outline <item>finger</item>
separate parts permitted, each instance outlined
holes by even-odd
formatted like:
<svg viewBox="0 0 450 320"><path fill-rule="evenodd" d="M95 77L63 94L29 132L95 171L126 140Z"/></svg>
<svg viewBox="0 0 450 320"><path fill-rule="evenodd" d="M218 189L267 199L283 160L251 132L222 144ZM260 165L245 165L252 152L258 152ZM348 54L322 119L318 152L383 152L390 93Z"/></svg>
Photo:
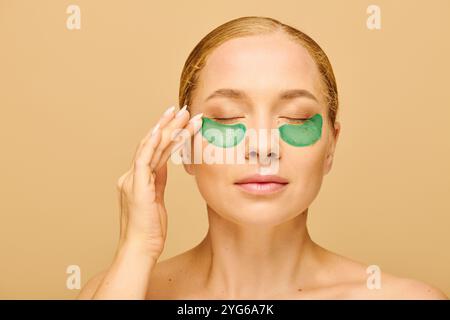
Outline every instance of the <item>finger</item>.
<svg viewBox="0 0 450 320"><path fill-rule="evenodd" d="M167 124L175 115L175 106L172 106L165 110L161 117L157 123L158 125L159 123L159 128L164 128ZM146 140L150 137L153 130L149 130L145 137L143 138Z"/></svg>
<svg viewBox="0 0 450 320"><path fill-rule="evenodd" d="M151 137L153 132L158 128L164 128L172 119L175 115L175 106L171 106L166 110L158 121L155 126L153 126L141 140L139 144L136 149L135 156L133 160L133 163L141 151L143 146Z"/></svg>
<svg viewBox="0 0 450 320"><path fill-rule="evenodd" d="M186 109L187 106L184 106L171 121L167 124L165 128L161 129L161 136L162 134L161 140L154 152L153 157L150 163L150 168L153 170L158 163L161 156L164 151L170 143L172 139L173 132L178 129L184 128L189 120L189 113Z"/></svg>
<svg viewBox="0 0 450 320"><path fill-rule="evenodd" d="M200 129L202 125L202 117L203 113L200 113L191 118L189 122L184 129L184 131L179 133L177 136L173 138L162 154L159 161L155 166L156 170L160 168L163 164L167 163L167 162L171 155L179 150L186 142L189 139L197 133Z"/></svg>
<svg viewBox="0 0 450 320"><path fill-rule="evenodd" d="M134 180L133 189L136 190L140 187L144 187L148 185L150 177L153 173L149 165L154 153L157 146L160 142L161 138L161 129L157 128L153 133L150 138L143 146L141 151L134 164L134 168L133 172L134 176Z"/></svg>

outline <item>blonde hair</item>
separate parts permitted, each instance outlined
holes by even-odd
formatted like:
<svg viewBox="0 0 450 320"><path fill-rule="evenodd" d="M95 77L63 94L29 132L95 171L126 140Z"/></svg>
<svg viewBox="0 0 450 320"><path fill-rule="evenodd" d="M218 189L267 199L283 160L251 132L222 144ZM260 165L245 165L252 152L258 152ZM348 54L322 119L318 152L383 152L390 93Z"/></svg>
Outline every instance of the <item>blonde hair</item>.
<svg viewBox="0 0 450 320"><path fill-rule="evenodd" d="M192 102L193 93L197 85L199 74L205 63L207 58L213 50L228 40L239 37L272 33L278 31L282 31L292 39L298 42L305 47L315 62L319 70L324 90L323 94L328 107L328 117L331 124L335 123L338 109L338 95L336 82L331 64L328 59L325 53L321 48L314 40L304 33L290 26L268 17L252 16L248 16L231 20L219 26L206 35L195 47L189 55L185 63L180 77L179 98L179 105L182 106L186 105L190 106Z"/></svg>

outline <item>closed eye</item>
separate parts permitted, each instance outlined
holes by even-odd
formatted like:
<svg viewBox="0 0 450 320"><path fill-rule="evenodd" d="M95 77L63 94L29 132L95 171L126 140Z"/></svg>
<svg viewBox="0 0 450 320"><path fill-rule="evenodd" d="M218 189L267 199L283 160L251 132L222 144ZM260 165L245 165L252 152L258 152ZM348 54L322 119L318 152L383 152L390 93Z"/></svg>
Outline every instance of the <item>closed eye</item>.
<svg viewBox="0 0 450 320"><path fill-rule="evenodd" d="M281 118L289 120L287 121L296 122L303 122L312 118L301 118L285 117L279 117Z"/></svg>
<svg viewBox="0 0 450 320"><path fill-rule="evenodd" d="M218 120L229 120L243 118L245 117L235 117L221 118L215 117L217 118L213 118L211 119Z"/></svg>
<svg viewBox="0 0 450 320"><path fill-rule="evenodd" d="M237 122L240 120L238 119L243 119L246 117L217 117L213 118L210 118L216 121L221 123L228 124L232 123Z"/></svg>

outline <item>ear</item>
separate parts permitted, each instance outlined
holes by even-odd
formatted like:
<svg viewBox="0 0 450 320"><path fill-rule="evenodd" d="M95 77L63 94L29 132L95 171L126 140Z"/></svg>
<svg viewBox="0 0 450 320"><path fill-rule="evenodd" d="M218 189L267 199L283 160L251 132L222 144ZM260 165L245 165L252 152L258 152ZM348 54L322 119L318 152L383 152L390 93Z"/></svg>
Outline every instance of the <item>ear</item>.
<svg viewBox="0 0 450 320"><path fill-rule="evenodd" d="M324 175L328 174L332 167L335 150L341 129L341 127L340 122L336 121L335 122L333 132L332 131L333 134L330 140L330 144L325 162L324 171Z"/></svg>

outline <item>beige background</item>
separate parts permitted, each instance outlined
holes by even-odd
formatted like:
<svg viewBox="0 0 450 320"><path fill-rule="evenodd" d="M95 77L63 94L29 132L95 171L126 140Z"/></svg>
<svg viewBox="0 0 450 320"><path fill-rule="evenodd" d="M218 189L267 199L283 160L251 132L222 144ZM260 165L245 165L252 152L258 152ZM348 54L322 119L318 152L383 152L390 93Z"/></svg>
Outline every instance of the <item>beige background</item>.
<svg viewBox="0 0 450 320"><path fill-rule="evenodd" d="M326 178L318 197L311 207L309 225L313 239L325 247L363 262L378 265L385 271L426 281L450 295L450 128L449 56L450 2L446 0L402 1L342 1L164 1L36 1L0 0L0 127L1 151L0 298L74 298L79 291L66 289L66 266L73 264L80 265L83 283L110 263L118 238L118 211L115 184L119 176L127 170L138 142L164 109L177 102L179 76L186 57L197 42L213 28L233 18L248 15L266 15L297 27L312 36L326 51L335 69L341 99L340 114L342 129L333 170ZM196 245L206 233L207 225L204 204L191 177L180 167L170 164L167 198L169 214L169 235L162 260ZM366 28L367 6L374 3L382 9L382 29L374 32ZM81 30L66 29L66 7L73 3L81 7Z"/></svg>

